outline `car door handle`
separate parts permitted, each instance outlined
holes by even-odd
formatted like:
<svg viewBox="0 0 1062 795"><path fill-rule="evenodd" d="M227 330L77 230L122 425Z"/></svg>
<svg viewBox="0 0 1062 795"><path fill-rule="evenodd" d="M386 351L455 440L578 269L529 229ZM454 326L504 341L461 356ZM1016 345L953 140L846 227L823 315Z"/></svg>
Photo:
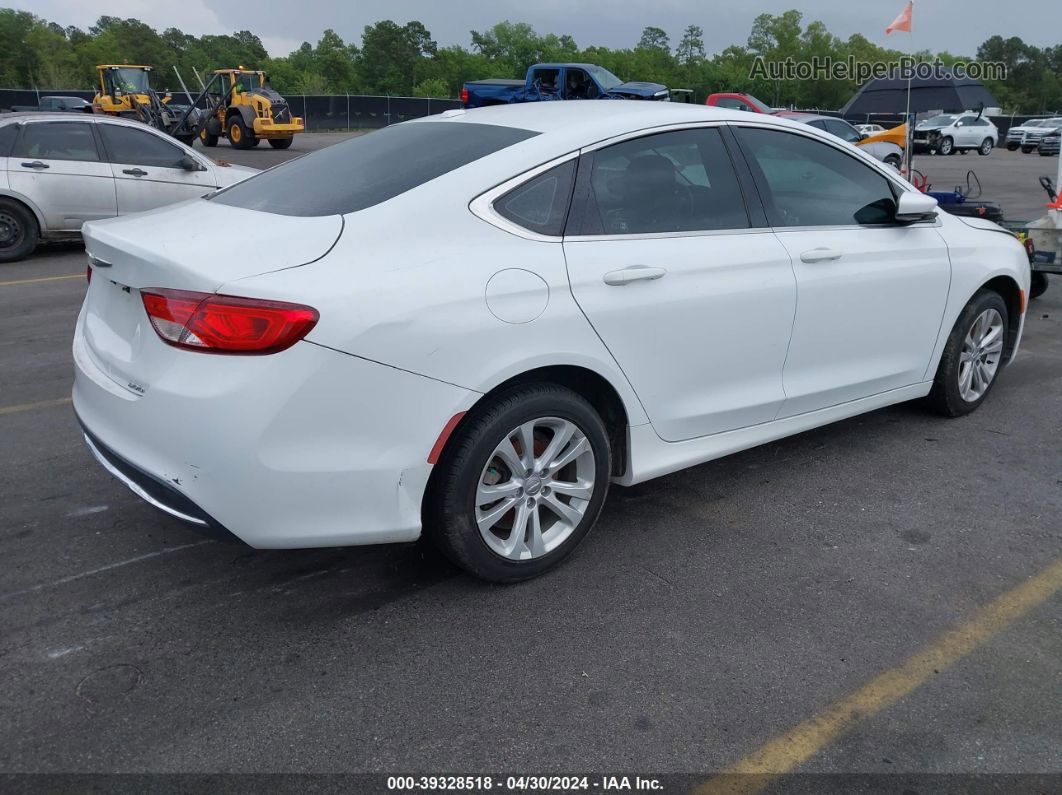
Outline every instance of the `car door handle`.
<svg viewBox="0 0 1062 795"><path fill-rule="evenodd" d="M51 166L40 161L34 161L32 162L22 162L21 166L25 168L38 169L47 169Z"/></svg>
<svg viewBox="0 0 1062 795"><path fill-rule="evenodd" d="M123 173L137 177L141 177L149 174L145 171L138 168L134 168L132 169L123 169Z"/></svg>
<svg viewBox="0 0 1062 795"><path fill-rule="evenodd" d="M824 248L816 248L804 252L800 255L800 259L806 263L813 263L837 260L841 258L843 254L842 252L834 249Z"/></svg>
<svg viewBox="0 0 1062 795"><path fill-rule="evenodd" d="M667 273L666 269L659 267L651 267L643 265L635 265L627 268L606 273L603 277L605 284L612 286L622 286L636 281L661 279Z"/></svg>

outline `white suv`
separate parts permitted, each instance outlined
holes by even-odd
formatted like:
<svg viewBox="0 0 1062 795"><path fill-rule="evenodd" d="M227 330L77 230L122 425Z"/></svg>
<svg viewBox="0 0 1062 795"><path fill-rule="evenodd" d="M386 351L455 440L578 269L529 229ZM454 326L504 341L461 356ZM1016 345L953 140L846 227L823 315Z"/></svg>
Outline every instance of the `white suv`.
<svg viewBox="0 0 1062 795"><path fill-rule="evenodd" d="M994 124L985 117L972 114L941 114L916 125L915 139L916 145L920 143L928 145L929 149L943 155L951 155L957 151L976 150L981 155L988 156L999 141L999 133Z"/></svg>

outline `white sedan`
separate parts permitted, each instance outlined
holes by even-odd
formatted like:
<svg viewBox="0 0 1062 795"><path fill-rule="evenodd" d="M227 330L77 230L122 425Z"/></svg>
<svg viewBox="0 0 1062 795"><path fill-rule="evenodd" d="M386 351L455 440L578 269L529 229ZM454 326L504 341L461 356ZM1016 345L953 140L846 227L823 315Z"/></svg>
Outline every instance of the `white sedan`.
<svg viewBox="0 0 1062 795"><path fill-rule="evenodd" d="M569 555L596 522L610 484L626 486L887 405L919 398L950 417L979 407L1019 345L1029 284L1029 263L1019 241L988 221L945 215L891 169L821 130L780 118L673 103L557 102L453 111L347 140L212 195L163 210L85 226L92 278L76 328L74 405L90 449L104 467L155 506L212 533L265 549L413 541L425 533L466 570L493 581L514 581L541 573Z"/></svg>
<svg viewBox="0 0 1062 795"><path fill-rule="evenodd" d="M203 195L258 173L256 169L221 164L203 156L170 137L138 122L109 116L65 113L12 113L0 117L0 262L19 260L31 254L40 240L77 237L84 222L143 211Z"/></svg>

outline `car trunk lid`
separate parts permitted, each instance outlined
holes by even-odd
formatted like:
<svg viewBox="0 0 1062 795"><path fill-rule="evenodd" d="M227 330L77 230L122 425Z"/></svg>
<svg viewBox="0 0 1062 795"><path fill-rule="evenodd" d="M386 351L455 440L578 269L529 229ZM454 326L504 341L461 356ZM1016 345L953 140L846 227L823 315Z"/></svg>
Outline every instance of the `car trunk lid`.
<svg viewBox="0 0 1062 795"><path fill-rule="evenodd" d="M213 293L222 285L244 278L313 262L329 251L341 233L344 224L340 216L290 217L237 208L203 200L197 200L161 210L86 224L83 231L92 271L92 278L83 309L82 354L90 357L96 368L131 395L144 395L177 355L211 355L183 352L164 343L155 332L143 305L140 289L163 288Z"/></svg>

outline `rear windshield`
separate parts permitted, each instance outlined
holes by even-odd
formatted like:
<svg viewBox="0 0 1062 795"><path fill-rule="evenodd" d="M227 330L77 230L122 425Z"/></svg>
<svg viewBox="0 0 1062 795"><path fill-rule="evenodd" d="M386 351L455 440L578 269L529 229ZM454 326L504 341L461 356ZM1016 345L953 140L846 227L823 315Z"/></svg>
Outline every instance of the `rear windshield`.
<svg viewBox="0 0 1062 795"><path fill-rule="evenodd" d="M397 125L350 139L289 162L235 185L213 196L211 200L231 206L289 216L320 216L351 213L378 204L478 159L539 134L530 130L484 124L445 122L419 122Z"/></svg>

